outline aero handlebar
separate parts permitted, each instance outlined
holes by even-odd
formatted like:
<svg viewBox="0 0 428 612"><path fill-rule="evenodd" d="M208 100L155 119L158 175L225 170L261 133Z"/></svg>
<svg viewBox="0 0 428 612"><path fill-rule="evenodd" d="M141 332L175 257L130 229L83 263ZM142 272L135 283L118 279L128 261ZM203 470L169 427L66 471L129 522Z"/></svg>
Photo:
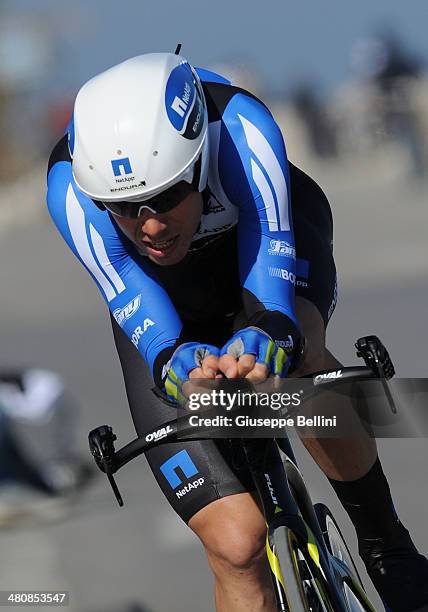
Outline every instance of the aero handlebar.
<svg viewBox="0 0 428 612"><path fill-rule="evenodd" d="M209 427L206 431L206 435L196 438L194 432L188 421L188 412L182 416L170 421L154 432L148 432L142 437L138 437L120 449L116 451L114 447L116 436L110 426L104 425L92 430L89 434L89 444L90 450L99 469L107 475L120 506L123 502L114 479L113 474L133 459L160 444L177 441L180 430L180 439L184 439L192 433L192 440L209 438ZM394 375L394 367L387 351L379 339L375 336L367 336L358 340L355 345L357 349L357 356L364 359L366 366L346 367L334 370L325 370L307 375L303 378L312 382L312 386L302 401L306 401L318 393L321 388L331 387L345 382L350 383L373 379L381 379L391 411L395 414L397 409L390 391L385 382Z"/></svg>

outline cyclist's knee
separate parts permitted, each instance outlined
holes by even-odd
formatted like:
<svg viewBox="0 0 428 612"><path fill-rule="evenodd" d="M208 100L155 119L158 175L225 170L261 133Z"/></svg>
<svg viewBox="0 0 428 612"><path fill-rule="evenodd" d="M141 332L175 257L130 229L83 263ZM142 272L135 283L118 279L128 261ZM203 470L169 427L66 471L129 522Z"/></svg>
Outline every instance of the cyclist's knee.
<svg viewBox="0 0 428 612"><path fill-rule="evenodd" d="M246 493L225 497L209 505L192 518L189 524L201 540L206 550L210 564L217 577L229 573L257 573L257 568L264 561L265 553L266 527L261 513L250 494Z"/></svg>
<svg viewBox="0 0 428 612"><path fill-rule="evenodd" d="M254 573L265 556L265 536L260 529L257 533L254 529L243 529L242 525L239 531L233 531L233 537L229 538L230 533L225 536L229 539L220 542L215 539L207 543L205 547L209 560L214 571L219 570L222 572Z"/></svg>

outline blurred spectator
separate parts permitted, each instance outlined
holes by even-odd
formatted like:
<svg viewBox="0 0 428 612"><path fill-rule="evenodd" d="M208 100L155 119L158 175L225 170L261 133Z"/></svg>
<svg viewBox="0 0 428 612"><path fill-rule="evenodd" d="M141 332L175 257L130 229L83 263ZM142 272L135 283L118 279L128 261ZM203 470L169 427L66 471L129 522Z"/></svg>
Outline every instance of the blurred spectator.
<svg viewBox="0 0 428 612"><path fill-rule="evenodd" d="M426 152L427 144L422 117L416 110L415 106L416 86L423 75L422 62L408 51L395 34L385 31L373 37L359 40L354 46L352 54L352 62L362 86L365 87L369 102L369 111L377 116L378 128L375 133L383 136L384 140L397 140L408 150L414 175L420 176L426 173Z"/></svg>
<svg viewBox="0 0 428 612"><path fill-rule="evenodd" d="M39 147L45 138L40 123L41 106L37 104L36 100L41 84L48 76L53 60L51 33L44 19L36 13L19 12L5 7L0 7L0 128L2 136L0 143L0 180L10 182L29 169L41 153Z"/></svg>
<svg viewBox="0 0 428 612"><path fill-rule="evenodd" d="M317 95L315 85L309 83L303 83L296 88L291 98L297 112L302 120L308 136L308 140L312 150L315 154L321 157L331 157L337 155L335 134L332 123L328 114L325 109L324 105Z"/></svg>
<svg viewBox="0 0 428 612"><path fill-rule="evenodd" d="M373 37L361 39L355 43L352 53L352 63L357 73L361 78L377 82L383 90L389 91L397 85L398 78L417 78L421 76L422 72L422 62L407 51L396 35L392 32L385 31Z"/></svg>
<svg viewBox="0 0 428 612"><path fill-rule="evenodd" d="M70 395L61 377L54 372L38 369L27 369L18 371L0 371L0 527L12 524L24 518L47 520L59 517L68 504L89 480L93 472L89 465L79 457L74 439L76 431L76 403Z"/></svg>

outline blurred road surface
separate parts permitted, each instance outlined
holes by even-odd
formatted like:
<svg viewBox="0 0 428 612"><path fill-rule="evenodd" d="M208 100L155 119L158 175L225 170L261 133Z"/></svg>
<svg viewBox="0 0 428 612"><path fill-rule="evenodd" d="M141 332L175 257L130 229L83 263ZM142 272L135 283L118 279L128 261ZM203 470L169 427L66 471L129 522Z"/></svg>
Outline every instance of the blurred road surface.
<svg viewBox="0 0 428 612"><path fill-rule="evenodd" d="M172 512L156 485L143 457L120 472L117 479L125 501L125 509L119 509L106 481L102 478L82 497L70 519L55 524L0 533L0 589L70 589L72 612L166 612L212 612L212 581L203 552L197 540ZM79 431L82 449L86 452L87 430L104 423L114 426L121 445L134 436L105 307L87 274L73 257L49 221L43 217L2 233L0 241L0 283L3 289L0 316L0 364L35 364L55 369L63 374L83 405ZM353 342L358 336L374 332L386 341L401 376L427 376L428 367L426 320L428 292L426 269L427 253L426 233L428 213L422 187L411 190L398 186L370 189L367 184L344 189L331 184L326 186L334 207L336 227L336 254L342 288L328 338L330 348L344 362L354 363ZM426 466L428 462L428 446L425 440L381 440L379 445L385 471L388 475L400 516L410 527L420 548L428 554L428 536L425 520L427 505ZM298 455L315 500L325 501L336 513L355 551L355 541L347 518L338 506L325 478L299 446Z"/></svg>

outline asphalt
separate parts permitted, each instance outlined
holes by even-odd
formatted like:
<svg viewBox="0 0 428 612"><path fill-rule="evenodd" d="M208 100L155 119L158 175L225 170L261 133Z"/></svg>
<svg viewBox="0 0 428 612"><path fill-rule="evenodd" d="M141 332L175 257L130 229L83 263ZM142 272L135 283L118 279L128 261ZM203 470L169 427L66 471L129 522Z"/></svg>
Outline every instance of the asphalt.
<svg viewBox="0 0 428 612"><path fill-rule="evenodd" d="M21 589L70 589L71 596L70 612L165 612L203 612L213 610L212 596L213 582L201 547L195 536L179 520L162 497L143 457L121 470L118 480L126 505L119 510L107 483L101 477L82 495L68 517L53 524L0 532L0 590ZM54 369L64 375L81 406L78 428L79 445L85 454L87 431L106 422L116 429L120 443L126 443L134 434L126 401L119 363L115 353L106 309L86 272L73 258L43 211L26 224L4 227L0 240L0 282L2 289L2 307L0 313L0 365L38 365ZM400 376L426 376L428 368L426 318L428 291L426 269L427 255L426 232L428 213L424 188L391 182L373 187L354 182L353 188L330 179L326 189L334 205L336 228L335 249L340 281L339 302L328 332L328 346L344 363L355 363L353 341L365 333L377 333L389 347ZM379 441L380 454L400 517L410 528L420 549L428 554L428 536L425 520L427 501L426 466L428 462L428 446L425 439ZM348 519L341 510L324 476L298 444L297 451L300 464L315 501L325 501L334 511L356 555L355 540Z"/></svg>

